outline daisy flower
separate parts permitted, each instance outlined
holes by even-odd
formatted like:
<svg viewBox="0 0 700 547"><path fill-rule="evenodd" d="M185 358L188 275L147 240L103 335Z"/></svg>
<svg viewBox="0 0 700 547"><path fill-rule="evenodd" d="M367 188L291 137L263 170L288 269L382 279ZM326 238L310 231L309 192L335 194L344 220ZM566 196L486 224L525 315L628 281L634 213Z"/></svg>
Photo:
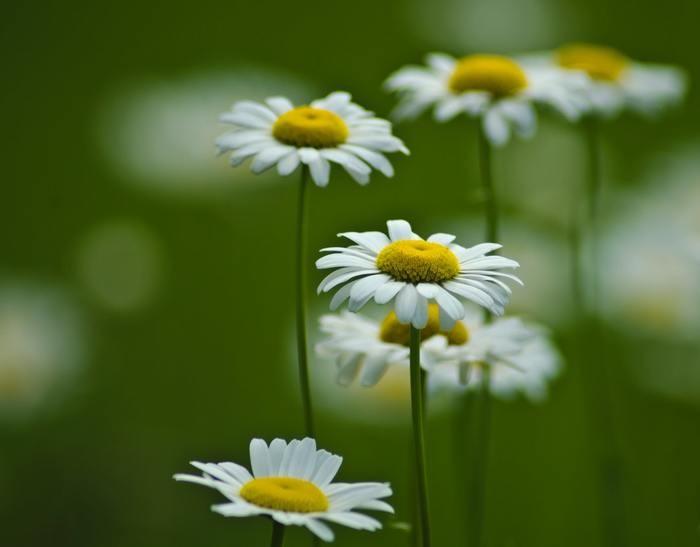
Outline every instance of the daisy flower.
<svg viewBox="0 0 700 547"><path fill-rule="evenodd" d="M262 103L251 101L241 101L234 104L231 112L222 115L219 120L234 126L234 130L218 138L216 144L220 152L232 151L230 163L235 167L251 157L251 170L257 174L276 165L279 175L290 175L301 164L308 166L313 180L320 187L326 186L329 181L331 162L339 164L360 184L368 183L371 170L376 169L389 178L395 173L384 153L401 152L408 154L408 150L400 139L392 135L390 122L379 118L351 101L351 96L344 92L335 92L322 99L314 101L309 105L295 107L288 99L281 97L268 98Z"/></svg>
<svg viewBox="0 0 700 547"><path fill-rule="evenodd" d="M526 66L507 56L478 54L457 59L443 54L431 54L426 57L427 67L410 66L401 69L389 77L385 85L388 90L398 92L402 99L395 112L397 118L414 118L430 107L434 107L434 116L437 121L447 121L462 113L481 119L484 133L493 145L503 145L508 142L512 131L522 138L532 137L536 130L536 117L535 104L542 104L552 108L571 120L577 120L587 107L582 92L588 78L579 73L569 73L546 66Z"/></svg>
<svg viewBox="0 0 700 547"><path fill-rule="evenodd" d="M490 323L484 323L482 314L473 309L463 324L469 340L463 344L452 344L447 337L435 336L423 344L425 359L424 367L428 370L432 389L444 388L460 391L477 387L484 381L488 368L489 391L496 396L511 400L519 391L535 403L546 398L548 384L558 373L561 367L561 358L543 327L516 317L499 318Z"/></svg>
<svg viewBox="0 0 700 547"><path fill-rule="evenodd" d="M342 458L323 450L317 450L315 439L307 438L288 442L276 438L269 445L260 439L253 439L250 444L251 473L244 467L232 462L214 463L191 462L193 466L202 471L203 475L176 474L175 480L190 482L210 487L217 490L227 498L228 502L212 506L212 510L226 517L268 516L281 525L304 526L324 541L333 541L334 533L325 522L343 525L360 530L377 531L382 525L375 519L355 511L359 509L383 511L393 513L393 508L381 499L392 495L392 490L388 484L371 482L359 483L331 483L342 464Z"/></svg>
<svg viewBox="0 0 700 547"><path fill-rule="evenodd" d="M528 62L534 66L563 69L567 72L586 74L589 78L585 90L592 112L603 117L610 117L626 109L650 116L681 101L685 93L687 85L684 72L676 67L636 62L613 48L583 43L577 43L564 46L555 51L533 56Z"/></svg>
<svg viewBox="0 0 700 547"><path fill-rule="evenodd" d="M397 318L402 323L410 323L419 330L428 324L428 301L435 301L439 307L440 323L443 329L449 329L466 314L460 298L477 303L497 315L501 315L512 291L501 279L505 278L521 283L517 277L497 270L504 268L517 268L519 263L507 258L487 254L500 248L500 244L484 243L468 248L453 243L455 235L437 233L424 240L413 232L409 223L404 220L387 221L388 236L380 232L349 232L338 234L356 243L348 247L329 247L320 251L330 253L316 261L318 269L337 269L320 282L318 292L327 292L336 287L341 286L332 299L330 306L333 311L349 298L348 309L354 313L373 298L377 304L385 304L393 300Z"/></svg>
<svg viewBox="0 0 700 547"><path fill-rule="evenodd" d="M359 375L359 384L364 387L375 386L385 375L391 366L398 365L407 367L409 362L409 325L399 322L395 312L391 311L381 322L343 310L340 314L328 314L321 317L320 322L321 330L327 337L316 345L316 350L319 356L335 360L337 368L337 382L345 386L350 385ZM465 344L468 339L467 331L462 321L457 321L449 332L441 329L439 318L439 307L435 304L428 304L428 322L421 332L421 340L425 341L439 335L445 338L448 344ZM420 360L422 364L427 356L423 353Z"/></svg>

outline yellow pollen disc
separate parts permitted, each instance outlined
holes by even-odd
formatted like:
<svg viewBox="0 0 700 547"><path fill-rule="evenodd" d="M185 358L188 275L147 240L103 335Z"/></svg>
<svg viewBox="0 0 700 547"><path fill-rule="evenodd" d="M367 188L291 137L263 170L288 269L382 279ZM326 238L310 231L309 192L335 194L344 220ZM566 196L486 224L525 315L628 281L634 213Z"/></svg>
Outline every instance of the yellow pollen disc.
<svg viewBox="0 0 700 547"><path fill-rule="evenodd" d="M454 253L444 245L420 240L401 240L392 243L383 248L376 258L376 264L378 269L391 275L394 279L411 283L432 282L439 282L451 279L458 275L460 269L458 260Z"/></svg>
<svg viewBox="0 0 700 547"><path fill-rule="evenodd" d="M282 143L298 147L328 148L337 146L345 142L349 134L348 127L342 118L333 112L324 109L307 106L300 106L289 111L278 117L272 128L272 135Z"/></svg>
<svg viewBox="0 0 700 547"><path fill-rule="evenodd" d="M597 80L614 82L618 80L629 64L628 59L620 52L612 48L587 44L572 44L560 48L556 54L556 62L564 68L584 71L592 78Z"/></svg>
<svg viewBox="0 0 700 547"><path fill-rule="evenodd" d="M439 316L439 308L437 304L429 304L428 311L428 322L425 328L421 332L421 340L426 340L438 334L446 336L449 345L464 345L469 339L469 333L463 322L457 321L454 326L450 331L444 331L440 329ZM385 342L399 344L409 347L410 336L409 325L400 323L394 311L391 311L382 322L380 328L380 339Z"/></svg>
<svg viewBox="0 0 700 547"><path fill-rule="evenodd" d="M306 513L323 512L328 511L329 503L327 497L316 485L306 480L289 477L269 477L254 479L245 484L240 491L240 496L250 503L259 507L288 512Z"/></svg>
<svg viewBox="0 0 700 547"><path fill-rule="evenodd" d="M514 95L526 88L528 84L526 74L516 62L507 57L496 55L470 55L458 61L448 83L450 90L455 93L461 93L469 91L487 91L498 97Z"/></svg>

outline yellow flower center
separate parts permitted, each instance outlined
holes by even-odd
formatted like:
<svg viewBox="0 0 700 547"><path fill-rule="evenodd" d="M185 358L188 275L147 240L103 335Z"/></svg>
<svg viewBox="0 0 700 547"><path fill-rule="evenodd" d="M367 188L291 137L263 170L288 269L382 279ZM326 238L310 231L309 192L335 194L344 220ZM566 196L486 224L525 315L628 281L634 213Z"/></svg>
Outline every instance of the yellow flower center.
<svg viewBox="0 0 700 547"><path fill-rule="evenodd" d="M528 84L526 74L516 62L507 57L496 55L472 55L463 58L457 63L448 83L450 90L454 93L461 93L469 91L487 91L498 97L502 97L514 95L526 88Z"/></svg>
<svg viewBox="0 0 700 547"><path fill-rule="evenodd" d="M594 80L617 82L629 64L628 59L620 52L612 48L587 44L572 44L560 48L556 53L556 62L564 68L584 71Z"/></svg>
<svg viewBox="0 0 700 547"><path fill-rule="evenodd" d="M240 491L240 497L252 504L264 508L288 512L305 513L326 512L329 506L328 498L316 485L306 480L289 477L269 477L254 479L245 484Z"/></svg>
<svg viewBox="0 0 700 547"><path fill-rule="evenodd" d="M420 240L401 240L392 243L383 248L376 258L376 264L378 269L391 275L394 279L407 282L416 283L424 282L428 283L445 281L454 278L460 271L459 261L453 252L444 245Z"/></svg>
<svg viewBox="0 0 700 547"><path fill-rule="evenodd" d="M446 336L449 345L462 345L467 343L469 339L469 332L463 322L457 321L454 326L450 331L441 330L439 319L439 308L437 304L430 304L428 308L428 322L425 327L421 331L421 340L423 341L439 334ZM400 323L395 313L392 310L381 323L379 336L381 340L385 342L409 346L410 338L410 334L409 325Z"/></svg>
<svg viewBox="0 0 700 547"><path fill-rule="evenodd" d="M307 106L301 106L288 111L277 118L272 128L272 135L282 143L298 147L328 148L337 146L345 142L349 134L348 127L342 118L333 112L324 109Z"/></svg>

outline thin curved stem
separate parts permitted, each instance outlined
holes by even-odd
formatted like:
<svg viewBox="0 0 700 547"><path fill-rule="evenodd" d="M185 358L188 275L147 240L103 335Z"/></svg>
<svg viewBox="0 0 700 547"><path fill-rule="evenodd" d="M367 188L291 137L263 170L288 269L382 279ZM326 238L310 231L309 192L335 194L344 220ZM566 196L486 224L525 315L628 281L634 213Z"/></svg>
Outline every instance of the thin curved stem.
<svg viewBox="0 0 700 547"><path fill-rule="evenodd" d="M583 226L580 230L582 239L585 232L587 244L585 251L580 246L576 254L577 262L572 266L579 269L579 291L584 287L584 296L581 300L580 317L583 334L582 346L592 339L596 340L600 358L580 363L583 385L590 418L599 477L601 513L604 544L613 547L623 547L626 543L624 485L624 476L615 436L615 418L613 409L614 365L606 360L607 350L607 337L599 319L599 268L598 245L599 212L603 180L600 141L600 127L597 119L590 117L584 123L588 162L588 169L585 193L585 214L579 214Z"/></svg>
<svg viewBox="0 0 700 547"><path fill-rule="evenodd" d="M467 485L468 507L470 522L468 533L468 547L480 547L482 541L485 517L485 498L491 419L491 399L489 389L490 378L488 368L485 368L479 391L470 396L465 396L465 405L469 405L469 400L473 398L472 412L473 418L472 469ZM480 177L484 196L484 208L486 225L485 230L485 241L499 243L499 209L497 195L493 179L492 166L492 148L481 126L478 126L478 148ZM485 322L491 322L493 318L491 312L485 311Z"/></svg>
<svg viewBox="0 0 700 547"><path fill-rule="evenodd" d="M273 521L273 526L271 542L270 547L282 547L284 542L285 526L276 521Z"/></svg>
<svg viewBox="0 0 700 547"><path fill-rule="evenodd" d="M305 432L307 436L314 437L315 432L308 363L306 315L306 202L306 191L308 184L308 168L304 165L301 170L301 176L299 184L298 197L296 247L296 327L297 341L298 371L301 394L304 416Z"/></svg>
<svg viewBox="0 0 700 547"><path fill-rule="evenodd" d="M478 547L482 544L485 519L485 494L491 423L491 400L489 388L490 380L490 373L488 366L484 366L482 379L478 390L472 393L472 410L474 429L472 437L473 438L472 473L469 483L468 509L472 519L472 523L468 530L468 547Z"/></svg>
<svg viewBox="0 0 700 547"><path fill-rule="evenodd" d="M420 330L411 325L410 330L410 375L411 391L412 425L413 430L419 517L422 547L430 547L431 541L427 484L427 476L425 448L424 408L423 377L420 362L420 349L421 337Z"/></svg>

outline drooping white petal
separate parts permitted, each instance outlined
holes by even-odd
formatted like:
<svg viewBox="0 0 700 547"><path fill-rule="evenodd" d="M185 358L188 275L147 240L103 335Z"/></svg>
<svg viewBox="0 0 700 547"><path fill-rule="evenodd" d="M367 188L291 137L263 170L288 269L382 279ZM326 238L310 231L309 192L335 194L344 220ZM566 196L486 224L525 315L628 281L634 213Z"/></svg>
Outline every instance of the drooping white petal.
<svg viewBox="0 0 700 547"><path fill-rule="evenodd" d="M300 162L298 151L295 149L293 149L284 157L280 159L277 165L278 172L281 176L285 176L291 174L298 166Z"/></svg>
<svg viewBox="0 0 700 547"><path fill-rule="evenodd" d="M395 281L391 281L386 283L377 289L374 296L376 304L385 304L391 300L406 284L405 282Z"/></svg>
<svg viewBox="0 0 700 547"><path fill-rule="evenodd" d="M410 323L413 319L416 307L418 294L415 288L412 284L407 284L399 291L395 301L395 310L398 320L402 323Z"/></svg>
<svg viewBox="0 0 700 547"><path fill-rule="evenodd" d="M334 541L334 534L332 530L325 524L318 519L310 518L305 522L305 526L314 534L323 541L328 542Z"/></svg>

